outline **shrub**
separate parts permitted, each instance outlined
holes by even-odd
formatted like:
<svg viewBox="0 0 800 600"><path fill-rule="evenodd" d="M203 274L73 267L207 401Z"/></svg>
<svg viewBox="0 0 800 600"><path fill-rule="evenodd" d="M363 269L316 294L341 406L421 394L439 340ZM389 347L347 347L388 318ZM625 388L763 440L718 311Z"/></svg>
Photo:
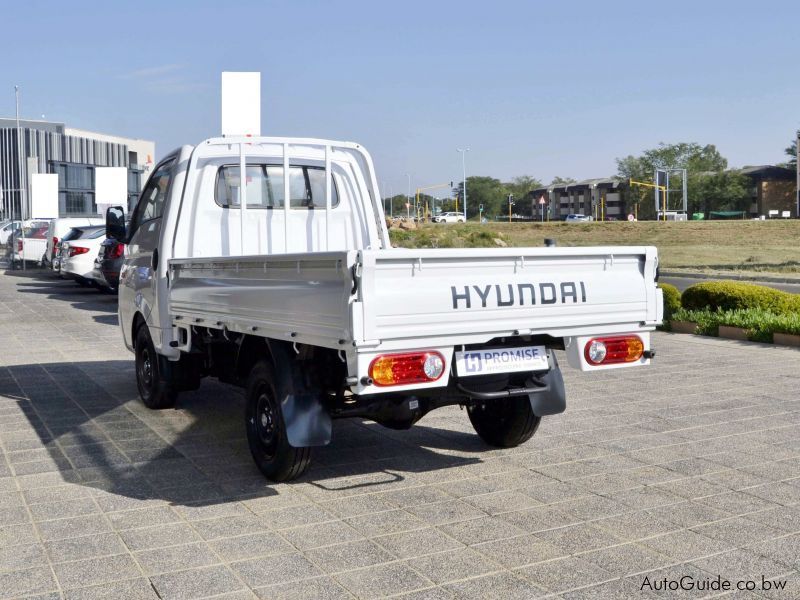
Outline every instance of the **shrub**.
<svg viewBox="0 0 800 600"><path fill-rule="evenodd" d="M778 314L762 309L711 310L707 308L699 310L693 310L682 308L673 313L673 319L693 322L698 324L698 334L716 336L720 325L738 327L747 330L749 339L754 341L771 342L774 333L784 333L800 335L800 312L796 313Z"/></svg>
<svg viewBox="0 0 800 600"><path fill-rule="evenodd" d="M681 301L683 307L692 310L700 310L708 308L712 310L761 309L769 311L775 314L783 314L800 313L800 295L786 292L754 284L731 281L703 282L691 286L684 291Z"/></svg>
<svg viewBox="0 0 800 600"><path fill-rule="evenodd" d="M670 284L663 283L659 283L658 287L662 290L664 303L664 320L667 321L671 320L673 313L681 308L681 293L676 287Z"/></svg>

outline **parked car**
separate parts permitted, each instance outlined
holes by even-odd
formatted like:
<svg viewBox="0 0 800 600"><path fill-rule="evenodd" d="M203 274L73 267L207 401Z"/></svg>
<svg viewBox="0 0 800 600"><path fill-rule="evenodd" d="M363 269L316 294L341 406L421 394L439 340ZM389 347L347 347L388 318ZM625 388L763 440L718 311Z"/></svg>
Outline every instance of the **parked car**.
<svg viewBox="0 0 800 600"><path fill-rule="evenodd" d="M45 254L46 246L47 230L49 226L49 220L31 220L25 222L23 228L15 232L11 237L11 259L12 267L17 267L22 265L23 261L27 264L40 264Z"/></svg>
<svg viewBox="0 0 800 600"><path fill-rule="evenodd" d="M111 291L116 291L118 288L120 271L124 258L125 245L112 238L106 238L102 243L99 249L97 257L94 264L95 270L94 278L104 287Z"/></svg>
<svg viewBox="0 0 800 600"><path fill-rule="evenodd" d="M0 224L0 245L6 245L14 232L18 231L20 227L21 221L16 220L14 221L6 221Z"/></svg>
<svg viewBox="0 0 800 600"><path fill-rule="evenodd" d="M47 243L45 255L43 261L43 266L52 267L52 262L55 256L57 246L62 237L74 227L99 226L104 224L104 219L98 215L94 217L72 217L53 219L50 223L47 235Z"/></svg>
<svg viewBox="0 0 800 600"><path fill-rule="evenodd" d="M55 244L53 257L51 261L51 269L57 273L60 273L61 259L61 250L63 245L68 242L79 238L84 234L86 227L74 227L64 234L62 238Z"/></svg>
<svg viewBox="0 0 800 600"><path fill-rule="evenodd" d="M433 221L439 223L461 223L465 222L465 218L463 213L457 212L445 212L433 217Z"/></svg>
<svg viewBox="0 0 800 600"><path fill-rule="evenodd" d="M593 221L593 217L589 215L579 214L568 214L565 220L567 223L588 222Z"/></svg>
<svg viewBox="0 0 800 600"><path fill-rule="evenodd" d="M94 274L94 260L102 243L105 239L105 228L101 226L82 228L82 234L77 238L62 242L59 259L60 263L60 276L71 279L82 285L89 285L95 283Z"/></svg>
<svg viewBox="0 0 800 600"><path fill-rule="evenodd" d="M565 388L555 349L563 349L571 366L588 372L645 366L651 362L650 333L663 319L662 291L656 286L657 248L647 247L392 249L386 224L381 218L381 197L371 157L361 144L302 138L213 138L172 151L154 167L127 227L121 205L107 210L107 236L127 244L119 285L118 321L125 346L135 354L135 375L141 400L151 410L174 407L178 392L197 389L205 375L245 388L244 428L253 459L264 475L278 481L296 478L308 468L313 447L331 443L333 419L363 418L394 429L407 429L433 409L462 405L477 435L493 447L511 448L533 437L543 417L566 410ZM246 207L238 201L244 178Z"/></svg>

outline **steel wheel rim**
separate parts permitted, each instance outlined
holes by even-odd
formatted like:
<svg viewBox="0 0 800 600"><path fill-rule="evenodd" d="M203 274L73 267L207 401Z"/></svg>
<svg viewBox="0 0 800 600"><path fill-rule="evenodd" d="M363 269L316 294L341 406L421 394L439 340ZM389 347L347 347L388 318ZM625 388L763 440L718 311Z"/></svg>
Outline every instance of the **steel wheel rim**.
<svg viewBox="0 0 800 600"><path fill-rule="evenodd" d="M253 425L260 444L265 454L273 456L277 447L279 434L279 416L277 412L276 407L266 387L262 386L257 393L256 409L253 418Z"/></svg>

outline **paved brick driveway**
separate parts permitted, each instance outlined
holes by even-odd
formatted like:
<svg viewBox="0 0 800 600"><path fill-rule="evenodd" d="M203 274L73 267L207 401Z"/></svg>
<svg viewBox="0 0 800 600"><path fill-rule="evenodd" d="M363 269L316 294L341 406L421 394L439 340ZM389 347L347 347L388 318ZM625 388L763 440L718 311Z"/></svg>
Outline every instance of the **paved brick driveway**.
<svg viewBox="0 0 800 600"><path fill-rule="evenodd" d="M131 356L122 348L116 325L115 298L42 276L0 275L0 596L56 598L340 598L403 595L407 598L571 598L674 597L676 593L640 591L642 583L681 578L745 580L788 579L786 591L762 593L769 598L800 598L800 352L757 345L657 334L658 359L655 367L590 376L567 370L569 408L565 415L544 419L540 432L526 446L510 451L487 450L473 433L464 413L453 407L434 412L409 432L394 432L366 422L336 422L333 445L318 452L313 468L301 483L270 485L254 470L243 438L243 400L236 390L208 381L199 392L181 396L178 410L150 412L138 403ZM686 598L708 593L684 592Z"/></svg>

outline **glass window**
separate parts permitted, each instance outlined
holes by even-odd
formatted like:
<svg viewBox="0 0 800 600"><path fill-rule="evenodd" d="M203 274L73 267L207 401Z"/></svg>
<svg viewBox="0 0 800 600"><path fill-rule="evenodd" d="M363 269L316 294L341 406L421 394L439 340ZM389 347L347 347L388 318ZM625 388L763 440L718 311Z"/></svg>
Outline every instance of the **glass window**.
<svg viewBox="0 0 800 600"><path fill-rule="evenodd" d="M248 208L282 208L284 200L284 181L283 166L273 165L248 165L245 170L246 174L246 195ZM306 166L291 166L289 176L290 208L325 208L325 168ZM217 204L226 208L234 208L240 206L240 170L238 165L225 165L218 170L215 198ZM338 191L334 182L331 192L331 207L339 205Z"/></svg>
<svg viewBox="0 0 800 600"><path fill-rule="evenodd" d="M171 179L171 169L174 163L174 158L158 166L148 181L141 195L132 220L131 237L142 223L162 216L163 210Z"/></svg>

